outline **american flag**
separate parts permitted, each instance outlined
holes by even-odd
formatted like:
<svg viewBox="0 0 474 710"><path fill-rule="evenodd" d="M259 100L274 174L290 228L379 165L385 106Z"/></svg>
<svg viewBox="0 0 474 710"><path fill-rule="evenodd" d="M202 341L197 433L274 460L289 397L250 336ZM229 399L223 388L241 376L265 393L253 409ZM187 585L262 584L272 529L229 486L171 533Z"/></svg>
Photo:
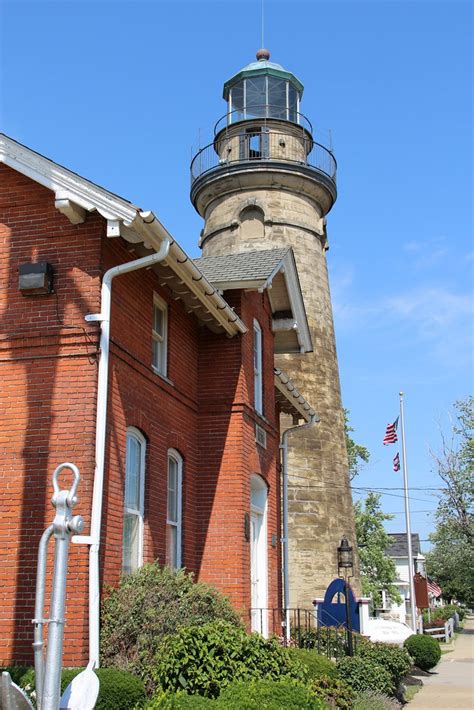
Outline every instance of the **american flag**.
<svg viewBox="0 0 474 710"><path fill-rule="evenodd" d="M383 442L384 445L395 443L398 441L397 432L398 422L399 418L397 418L392 424L388 424L386 430Z"/></svg>
<svg viewBox="0 0 474 710"><path fill-rule="evenodd" d="M432 594L436 597L438 597L442 595L442 590L436 582L432 581L428 578L427 581L428 592Z"/></svg>
<svg viewBox="0 0 474 710"><path fill-rule="evenodd" d="M398 451L397 453L393 460L393 469L396 473L397 472L400 470L400 459Z"/></svg>

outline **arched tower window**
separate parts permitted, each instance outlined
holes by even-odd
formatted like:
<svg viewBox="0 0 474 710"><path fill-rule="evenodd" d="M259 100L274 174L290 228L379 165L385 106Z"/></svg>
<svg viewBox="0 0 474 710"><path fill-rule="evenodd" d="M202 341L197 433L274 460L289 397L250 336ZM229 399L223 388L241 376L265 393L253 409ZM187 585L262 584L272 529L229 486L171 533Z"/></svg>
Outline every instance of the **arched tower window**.
<svg viewBox="0 0 474 710"><path fill-rule="evenodd" d="M122 565L124 573L131 573L143 564L143 538L145 461L146 441L142 433L134 427L127 428L126 444L125 479L123 535L123 561Z"/></svg>
<svg viewBox="0 0 474 710"><path fill-rule="evenodd" d="M259 239L264 237L264 214L262 209L256 206L246 207L240 214L241 228L241 237L244 239Z"/></svg>

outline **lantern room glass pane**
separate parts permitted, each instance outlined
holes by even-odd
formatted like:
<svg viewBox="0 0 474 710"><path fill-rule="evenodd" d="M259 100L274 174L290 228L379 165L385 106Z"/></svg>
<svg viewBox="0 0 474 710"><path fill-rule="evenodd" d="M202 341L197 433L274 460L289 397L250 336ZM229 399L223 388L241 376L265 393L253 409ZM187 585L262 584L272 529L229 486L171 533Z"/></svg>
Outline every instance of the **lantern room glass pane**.
<svg viewBox="0 0 474 710"><path fill-rule="evenodd" d="M298 93L295 87L289 82L288 92L289 104L289 120L297 123L299 122L298 117Z"/></svg>
<svg viewBox="0 0 474 710"><path fill-rule="evenodd" d="M244 120L244 82L242 81L234 86L231 91L230 104L229 108L231 112L230 121L232 123L236 121Z"/></svg>
<svg viewBox="0 0 474 710"><path fill-rule="evenodd" d="M287 97L286 93L287 81L273 76L268 76L268 97L269 111L268 113L269 117L284 119L287 119Z"/></svg>
<svg viewBox="0 0 474 710"><path fill-rule="evenodd" d="M246 118L257 117L263 117L266 115L267 95L266 83L267 76L254 76L256 77L246 79Z"/></svg>

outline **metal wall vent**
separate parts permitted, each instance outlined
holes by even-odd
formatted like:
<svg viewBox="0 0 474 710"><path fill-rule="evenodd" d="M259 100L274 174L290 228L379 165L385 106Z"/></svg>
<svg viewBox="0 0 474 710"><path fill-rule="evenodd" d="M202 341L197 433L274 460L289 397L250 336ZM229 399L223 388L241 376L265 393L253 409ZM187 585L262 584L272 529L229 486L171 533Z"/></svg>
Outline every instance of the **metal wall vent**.
<svg viewBox="0 0 474 710"><path fill-rule="evenodd" d="M256 423L255 430L256 442L261 446L266 449L267 447L267 437L266 432L262 427L257 424Z"/></svg>

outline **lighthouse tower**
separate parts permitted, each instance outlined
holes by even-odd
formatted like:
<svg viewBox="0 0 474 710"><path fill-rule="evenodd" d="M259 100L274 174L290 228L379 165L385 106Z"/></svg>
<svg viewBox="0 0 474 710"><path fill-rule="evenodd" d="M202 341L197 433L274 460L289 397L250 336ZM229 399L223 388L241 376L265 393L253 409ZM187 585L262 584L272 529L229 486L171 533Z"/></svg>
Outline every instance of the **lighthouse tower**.
<svg viewBox="0 0 474 710"><path fill-rule="evenodd" d="M289 247L294 250L313 344L313 353L277 356L276 366L286 371L318 413L321 420L317 426L291 435L289 461L290 482L289 515L290 606L309 607L337 574L337 548L344 534L354 543L355 534L345 441L343 413L326 258L326 216L336 200L336 160L330 148L326 147L300 110L304 86L293 74L270 60L269 51L262 49L257 54L257 61L250 63L225 83L223 90L228 112L216 124L212 143L198 152L191 164L191 201L205 221L200 242L204 257Z"/></svg>

